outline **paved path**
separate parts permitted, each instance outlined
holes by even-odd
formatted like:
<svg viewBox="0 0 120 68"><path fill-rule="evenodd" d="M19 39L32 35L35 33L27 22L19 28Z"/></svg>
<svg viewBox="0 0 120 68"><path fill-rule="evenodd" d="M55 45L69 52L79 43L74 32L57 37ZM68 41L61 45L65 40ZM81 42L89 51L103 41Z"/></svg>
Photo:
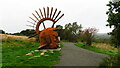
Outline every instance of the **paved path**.
<svg viewBox="0 0 120 68"><path fill-rule="evenodd" d="M97 53L87 50L81 48L76 46L72 43L63 42L64 45L62 49L61 48L62 57L61 55L59 64L55 65L56 66L97 66L100 64L98 63L102 61L102 58L108 57L108 56L103 54Z"/></svg>

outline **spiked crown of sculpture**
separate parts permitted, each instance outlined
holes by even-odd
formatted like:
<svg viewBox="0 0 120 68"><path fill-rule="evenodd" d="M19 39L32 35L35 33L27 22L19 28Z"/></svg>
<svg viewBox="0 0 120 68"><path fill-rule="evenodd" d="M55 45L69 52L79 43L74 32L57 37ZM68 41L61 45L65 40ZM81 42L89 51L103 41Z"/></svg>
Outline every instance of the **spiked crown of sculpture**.
<svg viewBox="0 0 120 68"><path fill-rule="evenodd" d="M48 7L46 9L43 7L43 13L42 10L39 8L39 11L37 11L35 10L36 15L34 13L31 14L34 16L34 18L31 17L29 17L32 21L34 21L35 23L32 23L32 22L28 21L29 22L32 23L33 25L36 25L36 32L38 34L41 32L39 30L40 25L43 24L44 30L46 28L44 23L44 21L49 20L52 21L53 23L51 27L53 28L55 24L58 20L64 16L64 14L60 14L61 13L61 11L59 11L57 12L57 8L54 10L53 7L50 8ZM38 15L36 16L36 15ZM34 18L36 18L34 19ZM35 24L36 23L36 24Z"/></svg>

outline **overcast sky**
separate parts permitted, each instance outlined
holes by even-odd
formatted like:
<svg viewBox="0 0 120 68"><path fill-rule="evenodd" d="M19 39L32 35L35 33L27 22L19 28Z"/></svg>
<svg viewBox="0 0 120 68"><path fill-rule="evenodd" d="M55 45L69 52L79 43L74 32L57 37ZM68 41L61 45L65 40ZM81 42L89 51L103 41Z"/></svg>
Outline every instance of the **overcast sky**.
<svg viewBox="0 0 120 68"><path fill-rule="evenodd" d="M109 0L1 0L0 5L0 29L1 29L8 33L12 33L19 32L23 30L31 28L32 27L25 26L31 24L26 21L31 19L29 19L29 15L30 16L32 17L32 13L35 13L35 10L39 11L38 10L39 8L48 7L46 6L57 8L59 10L60 10L65 14L64 17L59 20L56 24L56 25L60 25L64 26L66 24L76 22L79 24L82 24L83 28L84 29L90 27L94 27L98 29L99 29L99 33L106 33L111 31L111 28L104 26L108 23L106 22L107 18L106 12L108 9L109 8L105 5L108 4ZM49 27L49 23L47 21L47 27Z"/></svg>

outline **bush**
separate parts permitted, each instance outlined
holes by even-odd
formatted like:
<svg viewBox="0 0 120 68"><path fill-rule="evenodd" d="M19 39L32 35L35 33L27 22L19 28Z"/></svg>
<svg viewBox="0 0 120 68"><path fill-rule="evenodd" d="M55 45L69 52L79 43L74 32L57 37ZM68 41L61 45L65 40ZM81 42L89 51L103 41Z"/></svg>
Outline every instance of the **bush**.
<svg viewBox="0 0 120 68"><path fill-rule="evenodd" d="M115 67L120 66L120 49L118 53L118 54L114 56L110 56L109 58L102 59L104 60L101 62L99 67L110 67L111 68L117 66Z"/></svg>
<svg viewBox="0 0 120 68"><path fill-rule="evenodd" d="M86 29L82 31L81 32L80 34L81 42L85 42L87 46L88 45L91 45L94 38L95 34L97 31L97 29L95 28L89 28L87 29Z"/></svg>

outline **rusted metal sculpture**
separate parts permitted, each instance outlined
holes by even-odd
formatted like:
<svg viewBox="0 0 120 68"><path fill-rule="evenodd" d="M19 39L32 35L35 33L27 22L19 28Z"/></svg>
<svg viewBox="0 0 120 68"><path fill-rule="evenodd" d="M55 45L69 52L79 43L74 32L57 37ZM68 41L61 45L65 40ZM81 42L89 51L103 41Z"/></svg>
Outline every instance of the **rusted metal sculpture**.
<svg viewBox="0 0 120 68"><path fill-rule="evenodd" d="M55 23L61 18L65 15L64 14L60 15L61 11L60 10L57 14L57 9L55 9L54 13L53 10L53 6L49 11L49 7L45 8L47 9L45 10L44 6L43 9L44 12L43 13L39 7L39 14L35 9L35 14L36 12L37 16L36 15L32 13L32 15L33 15L35 19L31 18L33 17L28 17L35 22L35 23L30 22L33 24L34 26L35 24L36 23L36 33L39 34L40 43L40 47L39 45L38 49L54 49L58 48L58 43L59 41L57 37L58 37L58 33L55 31L59 29L55 28L54 27ZM50 28L46 28L44 22L45 21L47 20L54 22L53 23L53 24ZM45 28L41 31L39 31L39 28L42 23L44 27ZM31 21L27 21L29 22Z"/></svg>

